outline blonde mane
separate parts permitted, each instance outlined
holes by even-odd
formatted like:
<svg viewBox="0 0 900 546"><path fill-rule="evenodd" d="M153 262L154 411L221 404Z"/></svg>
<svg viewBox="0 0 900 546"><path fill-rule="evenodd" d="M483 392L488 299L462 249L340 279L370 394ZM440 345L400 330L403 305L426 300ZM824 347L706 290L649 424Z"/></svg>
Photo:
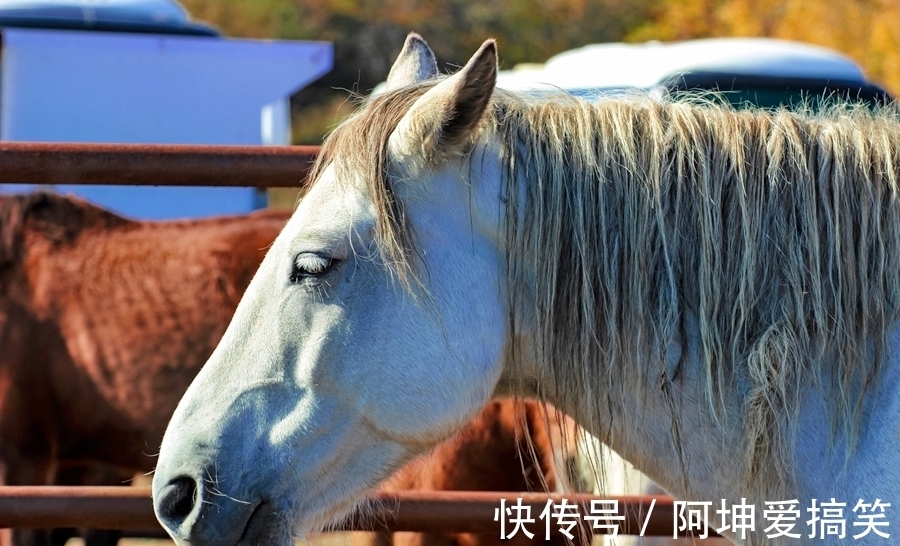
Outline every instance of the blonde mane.
<svg viewBox="0 0 900 546"><path fill-rule="evenodd" d="M673 396L680 365L672 369L666 358L670 343L684 341L688 320L696 320L701 371L711 411L723 421L730 396L741 396L742 432L746 440L746 485L761 494L775 494L790 482L789 436L795 427L802 391L812 384L822 387L832 405L834 434L843 436L851 453L858 430L862 397L875 381L886 357L886 334L900 314L900 123L895 113L839 106L822 113L739 111L709 104L661 103L639 98L611 99L592 104L568 98L525 99L497 90L473 145L494 137L501 145L507 197L520 195L524 182L524 200L506 198L508 289L514 314L528 313L541 328L537 339L538 356L556 391L541 393L563 407L566 400L591 400L598 408L625 394L621 378L632 377ZM402 278L416 278L415 237L389 174L387 139L405 112L431 83L398 90L373 100L335 131L324 146L315 173L334 161L339 176L364 176L378 213L377 240L387 263ZM469 154L472 171L477 171L477 154Z"/></svg>

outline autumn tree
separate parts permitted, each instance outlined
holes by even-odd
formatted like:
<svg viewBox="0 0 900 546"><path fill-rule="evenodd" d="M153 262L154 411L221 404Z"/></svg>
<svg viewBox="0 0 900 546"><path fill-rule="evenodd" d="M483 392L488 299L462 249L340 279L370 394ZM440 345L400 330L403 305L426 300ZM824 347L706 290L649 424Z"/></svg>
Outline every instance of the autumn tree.
<svg viewBox="0 0 900 546"><path fill-rule="evenodd" d="M365 94L385 78L408 32L414 30L422 34L434 49L444 70L450 70L466 61L487 37L498 39L503 67L507 69L520 62L540 62L559 52L589 43L620 40L646 19L647 9L654 0L447 0L442 2L415 0L181 0L193 17L216 24L229 36L242 37L325 40L335 43L335 62L333 71L293 98L296 115L295 140L299 142L315 142L321 139L323 131L353 105L347 103L348 90Z"/></svg>
<svg viewBox="0 0 900 546"><path fill-rule="evenodd" d="M325 131L353 106L347 99L350 90L364 95L385 77L408 31L417 30L429 41L446 71L465 62L486 37L498 39L503 69L521 62L541 62L562 51L592 43L612 41L675 40L728 36L761 36L796 40L826 46L844 53L864 67L868 77L900 95L900 0L609 0L447 0L442 2L417 0L182 0L193 16L220 26L228 36L323 40L335 43L335 62L333 71L294 97L296 142L319 142Z"/></svg>
<svg viewBox="0 0 900 546"><path fill-rule="evenodd" d="M659 0L650 10L648 20L630 32L626 38L635 42L649 39L668 40L680 40L707 37L748 36L780 38L820 45L842 52L862 66L868 78L883 85L895 95L900 95L900 0L853 0L833 1L811 0Z"/></svg>

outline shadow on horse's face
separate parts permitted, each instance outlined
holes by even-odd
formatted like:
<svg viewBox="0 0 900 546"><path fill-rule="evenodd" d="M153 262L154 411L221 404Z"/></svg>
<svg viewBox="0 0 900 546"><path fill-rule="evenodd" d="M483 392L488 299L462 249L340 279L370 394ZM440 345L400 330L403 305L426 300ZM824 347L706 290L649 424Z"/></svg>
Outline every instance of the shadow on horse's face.
<svg viewBox="0 0 900 546"><path fill-rule="evenodd" d="M180 403L164 439L153 486L156 514L178 541L187 544L291 544L291 537L315 532L350 511L364 495L400 465L460 429L492 396L500 376L505 354L506 310L499 295L502 257L493 237L479 228L491 220L473 216L470 189L456 182L463 160L451 158L432 168L408 155L422 135L409 134L432 124L441 125L453 100L470 82L461 76L460 85L435 86L430 97L418 101L428 108L406 112L391 139L389 156L393 179L401 179L409 218L414 221L422 287L408 290L400 284L375 239L378 212L364 183L338 175L339 153L323 171L265 258L221 342ZM493 85L496 62L492 46L472 59ZM427 61L427 53L413 40L397 63ZM451 142L460 135L435 135L436 142ZM470 131L477 117L454 130ZM491 95L477 96L482 112ZM460 73L472 77L471 65Z"/></svg>

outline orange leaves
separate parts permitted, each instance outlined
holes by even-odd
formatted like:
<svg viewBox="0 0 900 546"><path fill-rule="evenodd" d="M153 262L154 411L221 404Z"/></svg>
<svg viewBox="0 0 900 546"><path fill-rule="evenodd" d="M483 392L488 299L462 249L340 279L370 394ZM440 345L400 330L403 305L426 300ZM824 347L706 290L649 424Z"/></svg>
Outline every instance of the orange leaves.
<svg viewBox="0 0 900 546"><path fill-rule="evenodd" d="M900 3L895 0L850 0L838 2L825 2L818 0L660 0L648 14L648 21L629 33L628 40L635 41L651 39L669 40L727 36L763 36L801 41L828 47L844 53L861 65L869 78L883 85L895 94L900 94Z"/></svg>

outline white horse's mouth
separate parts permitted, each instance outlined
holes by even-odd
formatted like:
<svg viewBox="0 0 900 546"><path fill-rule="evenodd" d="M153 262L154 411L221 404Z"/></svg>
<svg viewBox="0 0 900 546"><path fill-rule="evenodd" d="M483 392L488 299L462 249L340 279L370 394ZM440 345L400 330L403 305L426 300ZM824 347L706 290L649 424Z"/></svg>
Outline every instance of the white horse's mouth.
<svg viewBox="0 0 900 546"><path fill-rule="evenodd" d="M270 528L274 514L271 503L261 501L253 510L248 519L238 544L255 544L260 543L260 537L265 535L266 530Z"/></svg>
<svg viewBox="0 0 900 546"><path fill-rule="evenodd" d="M289 531L290 527L289 520L286 513L278 508L274 502L262 500L256 505L248 518L241 535L235 546L294 546L294 539Z"/></svg>

